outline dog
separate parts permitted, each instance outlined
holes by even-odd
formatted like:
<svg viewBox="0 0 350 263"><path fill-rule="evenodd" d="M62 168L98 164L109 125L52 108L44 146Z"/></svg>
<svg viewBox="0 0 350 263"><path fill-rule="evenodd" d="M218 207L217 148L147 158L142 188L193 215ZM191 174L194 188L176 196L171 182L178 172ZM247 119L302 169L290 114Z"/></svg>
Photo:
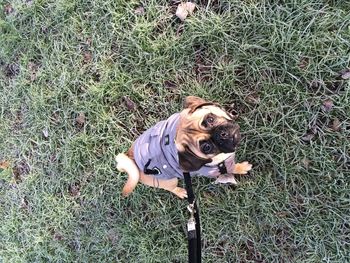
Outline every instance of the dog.
<svg viewBox="0 0 350 263"><path fill-rule="evenodd" d="M246 175L253 167L249 162L235 163L235 151L241 138L239 128L232 115L217 104L194 96L185 97L183 110L170 116L167 120L159 122L139 136L128 151L117 155L116 159L118 171L128 173L128 178L122 190L122 196L128 196L135 188L139 181L146 185L167 190L181 198L187 198L187 193L185 189L178 186L178 179L183 179L183 172L189 172L191 176L201 175L216 179L216 183L231 183L236 184L234 174Z"/></svg>

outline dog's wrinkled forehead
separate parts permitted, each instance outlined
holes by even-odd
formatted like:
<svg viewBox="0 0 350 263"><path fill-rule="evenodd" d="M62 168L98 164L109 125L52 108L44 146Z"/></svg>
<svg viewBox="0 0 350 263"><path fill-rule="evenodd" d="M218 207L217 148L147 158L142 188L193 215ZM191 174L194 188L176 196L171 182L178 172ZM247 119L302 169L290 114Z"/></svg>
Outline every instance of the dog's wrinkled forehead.
<svg viewBox="0 0 350 263"><path fill-rule="evenodd" d="M223 109L217 103L213 102L207 101L201 98L193 96L189 96L187 97L186 97L183 105L184 109L184 111L183 111L190 119L194 119L199 120L204 116L210 113L211 113L219 117L223 117L228 120L232 121L233 117Z"/></svg>
<svg viewBox="0 0 350 263"><path fill-rule="evenodd" d="M197 119L198 119L201 117L203 117L211 113L218 117L222 117L230 121L232 121L233 120L231 116L229 116L227 112L220 107L216 105L206 105L196 109L192 114L193 117Z"/></svg>

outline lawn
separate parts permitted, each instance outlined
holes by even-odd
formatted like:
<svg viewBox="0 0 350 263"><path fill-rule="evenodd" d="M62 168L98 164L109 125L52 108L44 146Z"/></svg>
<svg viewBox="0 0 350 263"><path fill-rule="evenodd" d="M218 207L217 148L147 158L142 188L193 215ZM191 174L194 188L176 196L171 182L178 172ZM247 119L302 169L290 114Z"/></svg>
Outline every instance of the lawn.
<svg viewBox="0 0 350 263"><path fill-rule="evenodd" d="M239 186L214 185L208 178L197 178L193 181L201 209L203 248L203 262L349 262L350 250L350 1L297 0L277 1L243 0L218 0L198 1L195 13L182 22L175 18L176 1L92 0L88 1L52 0L0 1L0 262L187 262L187 248L185 228L188 215L185 202L164 191L139 185L129 198L122 198L120 192L127 176L116 171L115 155L128 149L137 136L155 123L180 110L183 97L192 94L217 102L237 112L243 139L237 153L237 161L249 160L254 166L250 175L238 178Z"/></svg>

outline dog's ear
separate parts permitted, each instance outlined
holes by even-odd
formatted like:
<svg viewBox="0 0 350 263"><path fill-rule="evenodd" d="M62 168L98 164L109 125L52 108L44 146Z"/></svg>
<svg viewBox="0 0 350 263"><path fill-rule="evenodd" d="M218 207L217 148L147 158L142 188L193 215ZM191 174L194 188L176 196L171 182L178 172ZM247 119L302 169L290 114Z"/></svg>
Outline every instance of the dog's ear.
<svg viewBox="0 0 350 263"><path fill-rule="evenodd" d="M216 103L207 101L201 98L194 96L187 96L184 101L183 106L183 108L188 108L190 109L190 113L192 113L197 109L203 106L210 105L216 105Z"/></svg>
<svg viewBox="0 0 350 263"><path fill-rule="evenodd" d="M204 158L196 156L188 147L185 147L185 150L180 152L181 151L178 152L180 168L184 171L188 172L195 171L199 170L202 166L213 161L212 160L211 158Z"/></svg>

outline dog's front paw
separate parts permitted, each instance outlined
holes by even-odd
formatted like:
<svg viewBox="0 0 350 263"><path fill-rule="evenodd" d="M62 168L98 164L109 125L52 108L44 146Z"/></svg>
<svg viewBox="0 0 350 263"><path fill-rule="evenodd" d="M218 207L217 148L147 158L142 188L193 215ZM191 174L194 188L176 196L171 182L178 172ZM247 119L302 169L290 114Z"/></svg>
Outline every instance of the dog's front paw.
<svg viewBox="0 0 350 263"><path fill-rule="evenodd" d="M248 173L252 168L252 164L248 163L250 162L245 161L245 162L235 164L234 170L233 173L236 174L244 175Z"/></svg>
<svg viewBox="0 0 350 263"><path fill-rule="evenodd" d="M179 197L179 198L183 199L189 197L187 196L187 192L184 188L178 187L176 187L172 190L170 191Z"/></svg>

